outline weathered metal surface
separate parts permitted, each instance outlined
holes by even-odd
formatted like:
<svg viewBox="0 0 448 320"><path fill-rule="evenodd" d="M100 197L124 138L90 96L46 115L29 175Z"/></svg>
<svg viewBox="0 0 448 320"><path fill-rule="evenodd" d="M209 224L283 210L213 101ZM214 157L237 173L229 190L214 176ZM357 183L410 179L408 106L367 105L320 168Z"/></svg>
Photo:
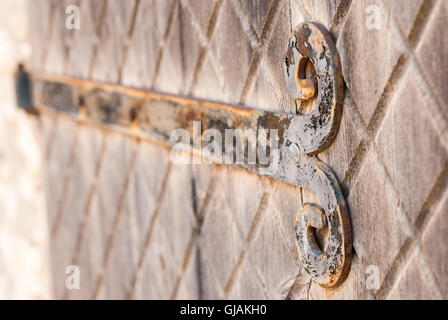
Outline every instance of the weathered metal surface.
<svg viewBox="0 0 448 320"><path fill-rule="evenodd" d="M256 134L258 147L266 148L269 159L268 163L247 161L251 146L248 139L242 139L245 160L232 165L278 180L307 189L318 197L320 204L305 204L300 208L296 218L296 232L298 253L305 269L318 284L324 287L333 287L342 283L349 271L351 259L351 229L346 204L337 180L331 169L317 158L316 154L329 146L338 130L342 110L343 88L339 58L330 36L321 26L313 23L305 23L296 28L291 38L285 60L285 77L294 98L306 99L313 104L310 114L290 114L269 112L224 104L123 87L116 85L44 75L35 75L33 86L36 106L60 111L95 125L111 127L126 131L141 138L148 138L171 146L175 143L170 138L174 130L181 129L188 131L191 137L199 135L200 142L188 141L194 153L202 149L204 142L204 132L208 129L216 129L224 138L226 129L252 129ZM305 57L313 63L316 70L315 78L306 79L300 63ZM328 228L328 240L325 248L320 248L314 236L314 229ZM277 141L262 139L261 129L274 129L278 131ZM196 132L193 124L196 120L201 123L200 133ZM291 90L294 85L299 90Z"/></svg>
<svg viewBox="0 0 448 320"><path fill-rule="evenodd" d="M30 114L35 115L39 114L33 105L32 96L31 80L30 75L24 68L23 64L19 64L17 70L15 74L15 85L17 105L19 108L23 109Z"/></svg>
<svg viewBox="0 0 448 320"><path fill-rule="evenodd" d="M314 81L317 81L317 95L310 113L295 118L290 127L291 131L296 133L294 140L299 142L306 154L316 154L327 148L333 141L338 131L342 113L343 95L343 83L340 59L330 34L320 24L307 22L300 25L296 28L290 38L286 55L284 59L284 72L288 90L293 98L300 100L314 98ZM306 63L309 59L315 68L315 79L304 79Z"/></svg>
<svg viewBox="0 0 448 320"><path fill-rule="evenodd" d="M333 287L342 283L348 274L351 261L352 249L351 228L346 203L336 178L330 169L316 157L311 156L329 147L338 131L341 118L344 93L342 74L339 56L331 36L325 28L318 23L306 22L296 27L289 40L287 52L284 58L284 72L288 90L292 97L300 104L304 101L311 102L309 114L301 114L293 119L287 131L287 141L292 141L298 143L299 148L305 155L298 160L297 167L298 183L319 197L320 202L319 206L312 204L303 204L296 217L296 227L297 249L304 268L318 284L324 287ZM320 248L315 238L315 230L328 228L328 239L326 248ZM310 61L314 69L309 79L305 78L310 75L309 68ZM317 82L317 98L315 90Z"/></svg>

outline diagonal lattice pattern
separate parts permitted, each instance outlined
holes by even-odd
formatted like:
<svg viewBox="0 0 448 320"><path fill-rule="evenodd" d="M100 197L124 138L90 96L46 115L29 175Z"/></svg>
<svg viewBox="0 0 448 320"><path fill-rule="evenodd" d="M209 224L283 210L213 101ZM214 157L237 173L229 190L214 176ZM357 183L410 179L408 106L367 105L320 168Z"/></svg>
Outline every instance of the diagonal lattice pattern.
<svg viewBox="0 0 448 320"><path fill-rule="evenodd" d="M338 139L321 156L337 173L349 204L353 227L355 256L350 276L339 289L328 292L314 285L301 270L295 252L292 223L299 204L313 199L309 193L234 169L215 167L170 167L166 149L70 122L55 114L47 121L49 136L46 152L50 166L47 174L49 211L52 233L55 296L67 298L287 298L446 298L447 271L441 266L447 257L443 245L433 245L447 230L438 228L448 202L447 169L448 123L441 70L446 69L446 61L436 60L441 66L434 68L427 52L443 52L447 46L429 40L443 28L448 6L445 1L417 1L407 4L384 0L318 2L309 0L296 1L186 0L125 2L117 0L89 1L75 1L81 8L82 27L78 32L64 29L64 8L71 1L32 1L29 5L49 18L36 21L33 48L35 55L33 66L35 70L94 79L278 111L293 112L295 107L284 86L281 63L285 42L294 26L305 20L317 20L333 32L341 57L346 85L345 109ZM83 273L81 290L68 292L64 287L64 271L67 264L79 264ZM366 269L370 264L380 267L380 285L378 289L367 289ZM366 9L373 5L380 14L379 30L366 28ZM39 40L48 42L49 46L38 46Z"/></svg>

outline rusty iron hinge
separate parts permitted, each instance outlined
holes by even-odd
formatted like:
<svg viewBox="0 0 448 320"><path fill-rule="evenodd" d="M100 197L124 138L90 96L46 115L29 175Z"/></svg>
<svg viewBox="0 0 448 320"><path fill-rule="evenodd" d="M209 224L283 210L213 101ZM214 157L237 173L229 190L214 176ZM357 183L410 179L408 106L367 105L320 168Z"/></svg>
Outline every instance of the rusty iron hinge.
<svg viewBox="0 0 448 320"><path fill-rule="evenodd" d="M296 27L289 40L288 48L284 61L284 72L289 93L296 99L300 115L292 120L286 133L286 140L296 143L300 153L305 155L295 164L288 164L288 166L297 166L297 184L314 193L319 198L320 204L303 204L299 210L295 220L297 245L301 262L308 273L321 287L334 287L342 283L349 273L352 255L351 225L345 200L336 178L331 169L314 155L329 147L337 134L341 118L344 95L344 86L339 55L329 32L320 23L306 22ZM316 241L314 229L328 228L328 238L326 247L323 251Z"/></svg>
<svg viewBox="0 0 448 320"><path fill-rule="evenodd" d="M307 189L318 197L320 203L304 204L299 208L295 222L298 253L304 268L316 283L323 287L334 287L342 283L348 274L350 267L352 252L351 227L345 200L336 177L330 168L316 157L318 153L329 147L338 132L342 111L344 88L340 60L332 38L324 27L317 23L307 22L297 26L290 38L286 55L283 61L286 82L289 92L297 100L297 114L270 112L225 104L130 88L117 85L46 75L33 75L34 102L42 110L56 110L78 118L82 121L132 132L137 128L139 137L146 137L172 146L174 142L170 138L173 131L180 128L194 134L194 121L201 123L201 136L208 128L223 132L228 129L276 129L278 134L278 149L273 150L269 141L264 146L270 150L271 160L275 166L247 162L232 164L249 171ZM315 239L315 229L328 228L328 240L325 248L320 248ZM244 140L244 149L249 144Z"/></svg>

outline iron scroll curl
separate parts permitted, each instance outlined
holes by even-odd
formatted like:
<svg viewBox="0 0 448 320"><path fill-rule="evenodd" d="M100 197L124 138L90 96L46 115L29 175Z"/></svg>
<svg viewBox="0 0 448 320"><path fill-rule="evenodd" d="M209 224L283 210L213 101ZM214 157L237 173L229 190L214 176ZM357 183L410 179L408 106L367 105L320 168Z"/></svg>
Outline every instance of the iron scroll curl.
<svg viewBox="0 0 448 320"><path fill-rule="evenodd" d="M304 22L296 27L289 39L287 51L284 60L284 74L288 90L292 97L299 102L308 100L313 102L311 110L307 113L300 113L291 117L290 124L284 135L282 174L291 178L291 183L301 186L317 196L320 204L305 203L298 210L295 221L296 243L299 256L304 269L319 286L330 288L338 286L345 280L349 272L352 256L352 248L351 227L347 206L336 176L328 166L317 158L317 154L330 146L337 134L341 120L344 95L344 89L340 59L334 43L329 32L321 24L313 22ZM326 248L320 248L315 237L315 229L329 228ZM312 77L306 78L305 66L309 60L312 64L315 71ZM287 153L291 146L299 150L299 158L287 158Z"/></svg>

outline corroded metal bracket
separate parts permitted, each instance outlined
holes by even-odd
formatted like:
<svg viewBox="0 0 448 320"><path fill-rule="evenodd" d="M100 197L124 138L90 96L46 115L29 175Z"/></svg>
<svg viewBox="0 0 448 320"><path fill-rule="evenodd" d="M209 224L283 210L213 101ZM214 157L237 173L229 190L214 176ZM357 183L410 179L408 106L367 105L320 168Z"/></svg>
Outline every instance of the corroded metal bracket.
<svg viewBox="0 0 448 320"><path fill-rule="evenodd" d="M348 274L350 267L352 252L351 227L346 204L339 185L336 178L330 169L316 157L312 156L326 149L333 141L338 131L341 118L344 95L344 90L340 59L331 36L323 26L317 23L306 22L296 27L289 40L287 53L284 59L284 68L285 78L289 92L298 103L310 104L307 109L303 107L300 111L311 110L302 114L292 120L286 135L287 141L296 142L300 150L304 155L295 166L300 169L297 172L297 184L303 187L317 195L321 204L303 204L296 217L296 236L299 255L305 269L318 284L324 287L334 287L343 282ZM314 230L328 227L328 239L326 248L322 250L317 243Z"/></svg>
<svg viewBox="0 0 448 320"><path fill-rule="evenodd" d="M346 204L336 177L328 166L319 160L316 155L330 145L337 133L341 116L343 97L343 85L339 58L333 42L327 31L322 26L312 23L305 23L296 28L289 42L288 51L284 59L285 77L291 94L311 110L307 113L302 104L298 114L275 113L224 104L129 88L117 85L45 75L33 75L34 102L43 111L59 111L91 124L120 130L172 146L170 137L174 129L184 129L194 135L193 121L200 121L202 133L208 129L215 129L223 133L227 129L252 129L258 132L262 129L278 129L278 149L274 150L268 142L265 147L270 150L271 162L269 166L258 163L238 163L233 165L249 171L307 189L318 197L320 203L302 205L295 220L298 252L304 268L318 284L324 287L333 287L342 283L349 271L351 259L351 230ZM314 235L314 229L328 228L328 239L326 248L319 248ZM315 71L309 79L304 58L314 65Z"/></svg>

